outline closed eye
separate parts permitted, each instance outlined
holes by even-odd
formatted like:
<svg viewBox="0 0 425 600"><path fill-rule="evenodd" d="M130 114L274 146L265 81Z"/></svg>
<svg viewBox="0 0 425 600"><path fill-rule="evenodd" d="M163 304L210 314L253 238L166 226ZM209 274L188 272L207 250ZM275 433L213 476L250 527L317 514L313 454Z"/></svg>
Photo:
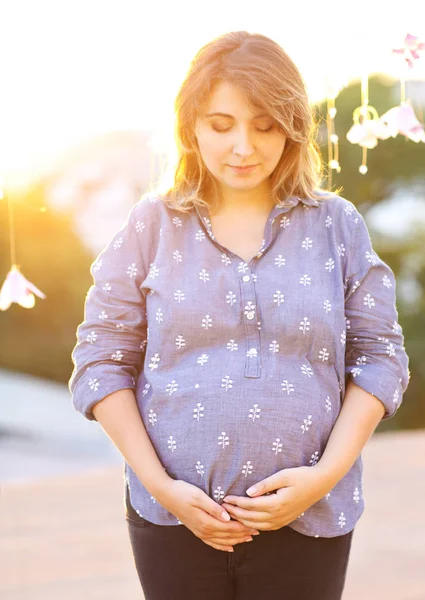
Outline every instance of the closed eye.
<svg viewBox="0 0 425 600"><path fill-rule="evenodd" d="M222 133L223 133L227 132L231 130L231 127L224 129L220 129L214 126L212 126L212 129L217 132ZM274 127L273 124L272 126L266 129L257 128L256 127L257 131L264 133L270 132Z"/></svg>

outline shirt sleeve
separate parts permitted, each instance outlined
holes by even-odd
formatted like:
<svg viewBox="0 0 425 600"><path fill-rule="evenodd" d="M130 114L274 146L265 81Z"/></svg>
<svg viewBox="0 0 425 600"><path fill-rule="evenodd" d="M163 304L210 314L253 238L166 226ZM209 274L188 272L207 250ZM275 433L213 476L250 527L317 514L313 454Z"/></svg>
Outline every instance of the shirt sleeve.
<svg viewBox="0 0 425 600"><path fill-rule="evenodd" d="M92 407L108 395L120 389L135 389L136 380L143 362L147 336L146 303L141 287L149 272L149 257L155 244L156 228L152 216L152 208L150 200L144 199L135 205L129 213L125 223L99 255L89 268L94 281L89 289L85 301L83 322L77 327L77 342L71 354L74 368L68 384L74 408L89 420L96 420L92 412Z"/></svg>
<svg viewBox="0 0 425 600"><path fill-rule="evenodd" d="M349 240L349 250L345 264L345 298L346 344L345 374L346 378L373 395L382 402L385 408L384 420L393 416L399 407L408 384L410 375L408 367L409 359L404 346L404 338L401 327L398 322L398 314L396 306L396 283L393 271L378 255L373 249L369 233L364 219L352 203L347 203L342 226Z"/></svg>

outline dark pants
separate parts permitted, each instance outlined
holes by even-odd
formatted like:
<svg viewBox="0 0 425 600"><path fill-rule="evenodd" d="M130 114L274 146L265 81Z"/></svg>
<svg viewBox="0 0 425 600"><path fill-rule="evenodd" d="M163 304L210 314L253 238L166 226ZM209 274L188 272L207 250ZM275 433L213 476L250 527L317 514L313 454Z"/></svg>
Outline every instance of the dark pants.
<svg viewBox="0 0 425 600"><path fill-rule="evenodd" d="M146 600L340 600L344 585L353 532L331 538L316 538L300 534L287 526L271 531L260 531L259 535L253 537L253 541L236 544L233 553L215 549L206 544L183 525L171 526L156 525L140 517L131 506L127 496L127 511L126 518L135 564Z"/></svg>

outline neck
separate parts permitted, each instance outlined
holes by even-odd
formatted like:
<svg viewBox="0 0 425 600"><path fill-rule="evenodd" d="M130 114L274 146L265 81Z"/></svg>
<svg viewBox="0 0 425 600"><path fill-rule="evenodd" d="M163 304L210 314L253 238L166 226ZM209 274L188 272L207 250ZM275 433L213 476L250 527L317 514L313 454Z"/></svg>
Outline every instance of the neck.
<svg viewBox="0 0 425 600"><path fill-rule="evenodd" d="M246 214L256 214L260 215L269 213L274 203L271 198L269 187L266 185L261 187L261 189L249 190L220 189L218 204L214 214L231 214L235 213Z"/></svg>

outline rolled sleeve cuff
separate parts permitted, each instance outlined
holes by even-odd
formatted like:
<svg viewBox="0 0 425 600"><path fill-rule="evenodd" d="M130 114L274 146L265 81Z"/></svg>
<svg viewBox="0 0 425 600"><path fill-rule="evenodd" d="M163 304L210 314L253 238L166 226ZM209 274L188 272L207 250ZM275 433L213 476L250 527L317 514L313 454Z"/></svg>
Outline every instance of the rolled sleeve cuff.
<svg viewBox="0 0 425 600"><path fill-rule="evenodd" d="M94 366L90 367L76 385L72 393L72 400L74 408L89 420L96 420L92 410L93 406L110 394L121 389L135 389L135 379L131 374L124 371L122 366L108 366L102 365L101 368Z"/></svg>
<svg viewBox="0 0 425 600"><path fill-rule="evenodd" d="M347 365L345 370L346 374L355 384L374 396L381 401L385 408L385 413L382 418L384 420L392 417L398 409L402 400L403 391L401 383L394 373L387 368L375 364L359 365Z"/></svg>

